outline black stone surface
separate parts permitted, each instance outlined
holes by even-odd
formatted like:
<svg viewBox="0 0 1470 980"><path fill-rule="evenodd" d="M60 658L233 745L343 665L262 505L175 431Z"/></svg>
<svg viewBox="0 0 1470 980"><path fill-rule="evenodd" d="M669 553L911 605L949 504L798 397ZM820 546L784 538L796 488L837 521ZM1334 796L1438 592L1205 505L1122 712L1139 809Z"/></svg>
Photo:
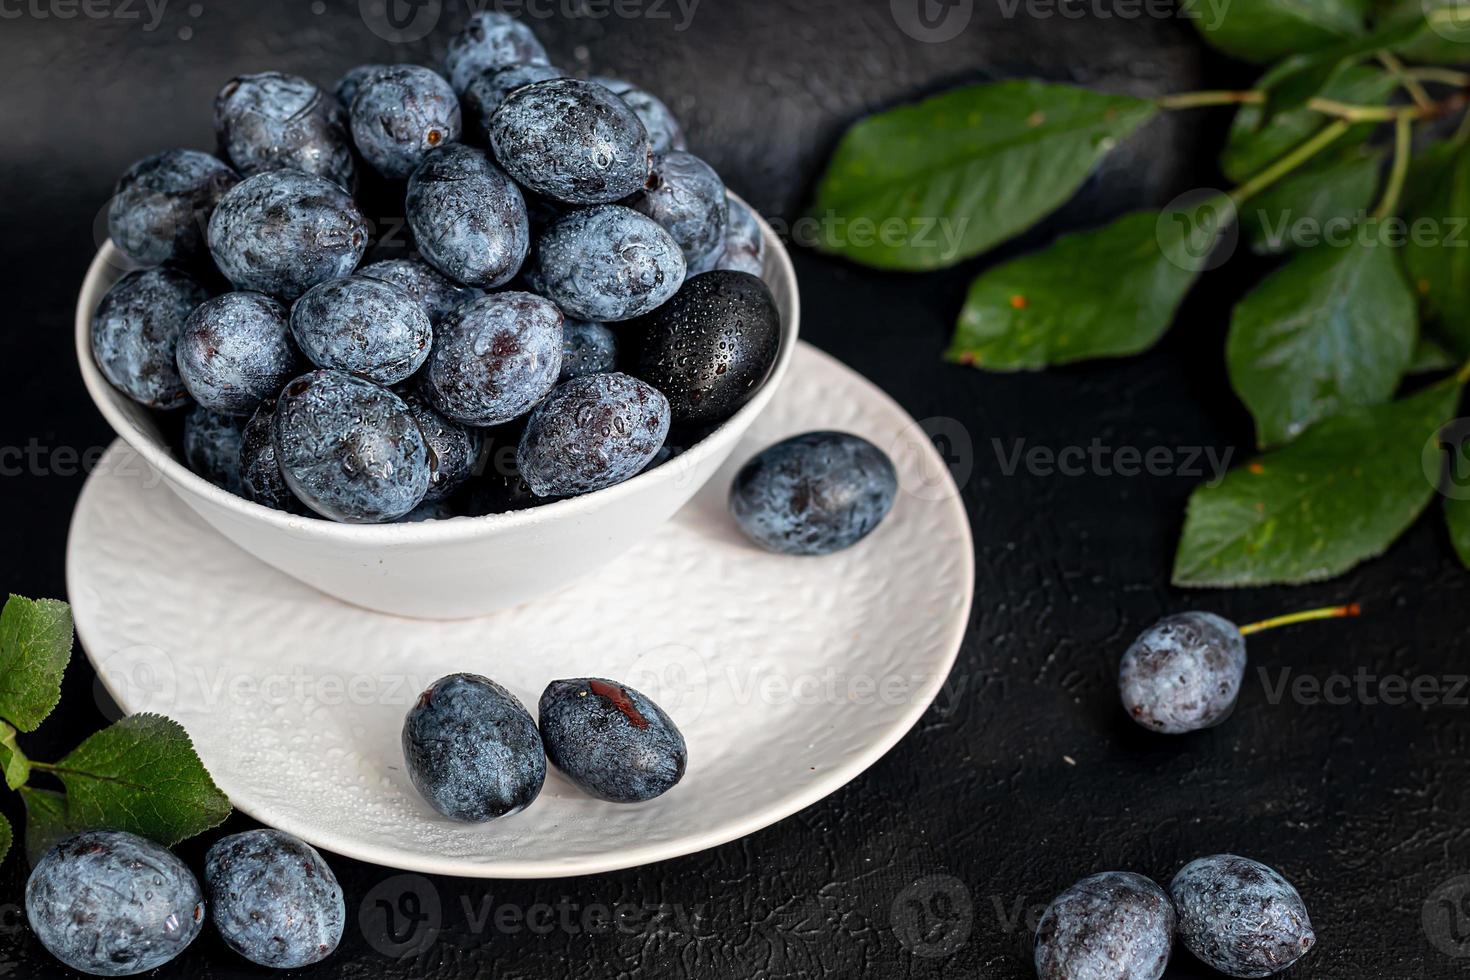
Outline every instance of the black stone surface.
<svg viewBox="0 0 1470 980"><path fill-rule="evenodd" d="M1317 929L1318 947L1291 977L1339 980L1465 976L1470 949L1470 905L1441 887L1470 872L1470 715L1462 689L1430 706L1389 706L1352 695L1340 706L1271 699L1255 668L1323 679L1337 673L1439 678L1447 692L1465 668L1470 583L1432 515L1383 557L1334 582L1306 588L1190 593L1170 588L1167 575L1199 449L1245 457L1252 430L1226 383L1221 350L1229 305L1262 270L1240 259L1203 280L1164 343L1143 357L1027 376L986 375L940 361L968 280L985 265L1056 232L1221 181L1210 163L1227 114L1207 112L1160 119L1115 153L1075 201L1020 244L940 274L877 274L797 248L806 338L852 365L950 438L972 523L979 576L973 618L949 692L888 756L838 794L767 830L708 852L624 873L544 882L431 880L337 859L351 920L339 954L300 976L327 978L614 977L782 978L815 976L1029 978L1029 917L1073 880L1103 869L1137 870L1164 882L1191 857L1229 850L1275 865L1302 891ZM71 343L73 304L116 176L136 158L171 145L209 148L212 95L232 74L270 69L300 72L328 85L355 62L434 60L467 9L447 3L436 28L418 43L390 44L367 27L378 0L243 2L8 0L0 5L0 212L4 326L0 331L0 589L60 597L67 521L83 480L77 461L113 437L82 391ZM962 81L1029 75L1145 94L1238 84L1249 75L1205 50L1186 17L1121 16L1142 6L980 0L954 39L933 44L902 31L921 0L703 0L622 0L525 0L554 59L565 68L621 74L657 92L683 117L692 146L768 216L795 218L841 129L864 113ZM1243 702L1227 725L1190 738L1152 738L1121 715L1113 685L1117 659L1139 630L1168 612L1205 607L1241 621L1351 598L1365 603L1365 617L1256 637ZM1169 475L1051 474L1006 465L1019 439L1027 447L1167 448L1178 453ZM19 911L26 872L14 855L0 869L0 979L69 977L34 941ZM107 719L81 656L67 674L64 707L23 745L37 758L56 758ZM262 977L208 932L159 978ZM636 908L619 929L587 929L602 909ZM1212 976L1179 954L1170 978ZM212 834L179 850L197 869ZM0 792L0 810L19 824L18 800ZM401 11L430 18L433 3Z"/></svg>

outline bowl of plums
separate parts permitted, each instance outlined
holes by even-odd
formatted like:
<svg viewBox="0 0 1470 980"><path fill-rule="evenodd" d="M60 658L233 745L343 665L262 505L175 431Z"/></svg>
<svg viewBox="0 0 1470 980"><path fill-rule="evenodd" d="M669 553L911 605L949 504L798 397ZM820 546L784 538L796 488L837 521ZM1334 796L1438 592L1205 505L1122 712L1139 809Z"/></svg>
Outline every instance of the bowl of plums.
<svg viewBox="0 0 1470 980"><path fill-rule="evenodd" d="M214 97L215 152L168 148L127 168L107 209L108 237L82 285L76 324L79 361L90 396L119 435L205 523L271 566L342 600L378 611L430 619L485 614L560 587L648 537L714 475L779 385L795 350L800 303L791 262L768 224L726 188L712 166L688 151L680 124L660 99L621 79L566 77L527 28L502 14L480 14L451 42L443 65L360 65L328 89L300 76L270 70L229 79Z"/></svg>

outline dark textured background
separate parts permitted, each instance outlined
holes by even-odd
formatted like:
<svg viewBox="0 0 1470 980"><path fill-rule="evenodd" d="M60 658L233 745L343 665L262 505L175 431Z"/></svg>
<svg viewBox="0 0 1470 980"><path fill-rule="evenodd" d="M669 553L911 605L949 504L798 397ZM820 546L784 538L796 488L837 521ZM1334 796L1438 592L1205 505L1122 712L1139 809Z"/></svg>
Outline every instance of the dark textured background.
<svg viewBox="0 0 1470 980"><path fill-rule="evenodd" d="M337 859L353 920L336 958L302 976L323 977L1030 977L1027 912L1085 873L1132 868L1165 882L1186 859L1219 851L1243 852L1280 868L1305 895L1319 934L1319 949L1291 976L1343 980L1465 976L1470 960L1453 958L1452 921L1425 902L1443 883L1470 872L1470 714L1464 706L1271 705L1253 669L1239 710L1223 728L1181 740L1146 737L1120 714L1113 685L1117 658L1132 636L1163 613L1204 606L1241 620L1351 598L1366 604L1367 616L1253 639L1253 664L1323 677L1339 671L1443 677L1463 672L1470 576L1457 567L1438 522L1427 518L1385 557L1322 587L1186 594L1168 586L1170 559L1194 476L1005 476L992 440L1048 446L1247 448L1252 431L1226 386L1221 349L1228 305L1261 269L1248 259L1207 277L1157 351L1132 360L1026 376L984 375L939 360L968 279L996 255L932 276L880 275L797 249L806 338L873 379L920 419L957 419L973 445L964 493L974 527L979 587L951 698L867 774L827 800L772 828L707 853L611 875L543 882L430 881ZM436 30L419 44L391 45L367 30L356 2L168 2L154 30L141 3L103 18L64 18L66 0L0 4L0 209L3 213L0 446L43 446L49 470L1 478L0 589L61 596L67 520L82 482L63 451L105 445L112 435L86 399L72 359L71 310L113 179L134 158L173 145L209 147L213 91L232 74L278 67L329 83L356 61L434 61L466 9L449 3ZM675 16L595 17L579 2L548 0L535 9L565 11L537 25L558 64L625 74L660 94L684 117L693 147L766 214L794 218L842 127L866 112L968 79L1029 75L1145 94L1238 83L1243 70L1209 53L1183 18L1005 16L996 0L981 0L968 27L951 41L930 44L900 31L888 0L703 0L684 31L672 5L634 7ZM1225 115L1198 113L1159 120L1119 151L1072 205L1028 239L1219 181L1210 164ZM17 917L25 871L14 856L0 870L0 978L63 976ZM55 757L102 723L89 666L79 657L67 679L64 707L24 745L38 758ZM385 896L398 909L440 906L441 928L399 921L421 952L396 963L368 941L355 916ZM207 934L159 977L262 977ZM483 909L553 905L548 930L475 928ZM581 909L639 906L628 931L591 935L575 925ZM1170 977L1209 975L1180 955ZM198 867L203 842L180 849ZM19 809L8 795L0 808L18 823ZM1470 905L1453 924L1470 934Z"/></svg>

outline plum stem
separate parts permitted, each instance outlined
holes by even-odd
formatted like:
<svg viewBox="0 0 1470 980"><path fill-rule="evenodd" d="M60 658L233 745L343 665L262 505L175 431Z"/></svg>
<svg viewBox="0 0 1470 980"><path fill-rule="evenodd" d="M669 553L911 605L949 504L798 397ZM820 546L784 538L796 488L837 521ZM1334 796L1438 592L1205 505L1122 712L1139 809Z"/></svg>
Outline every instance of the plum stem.
<svg viewBox="0 0 1470 980"><path fill-rule="evenodd" d="M1361 612L1361 606L1356 602L1345 605L1313 609L1275 617L1240 627L1239 631L1243 636L1276 628L1309 621L1358 616Z"/></svg>

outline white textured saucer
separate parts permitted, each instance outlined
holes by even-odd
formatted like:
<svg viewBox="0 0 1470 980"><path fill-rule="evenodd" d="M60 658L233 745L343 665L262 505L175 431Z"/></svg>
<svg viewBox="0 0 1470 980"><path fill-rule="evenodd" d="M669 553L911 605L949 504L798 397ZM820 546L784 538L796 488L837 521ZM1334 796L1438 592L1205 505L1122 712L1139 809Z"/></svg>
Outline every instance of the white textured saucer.
<svg viewBox="0 0 1470 980"><path fill-rule="evenodd" d="M250 557L207 527L121 441L113 445L81 495L69 540L68 583L79 635L105 686L124 710L162 712L184 724L221 788L245 813L333 852L390 867L462 876L535 878L603 872L698 851L752 833L824 797L861 773L901 738L935 697L954 661L968 618L975 571L967 519L944 464L920 428L879 390L829 357L803 344L783 387L721 472L651 540L557 594L485 618L435 623L371 613L329 598ZM597 802L551 770L541 796L527 811L483 826L456 825L421 802L404 772L399 737L403 716L423 688L445 673L480 672L504 684L533 711L545 683L558 678L601 675L628 683L659 701L685 733L691 761L684 781L660 799L634 806ZM728 518L724 498L734 471L759 449L788 435L821 427L854 431L886 449L899 467L902 489L891 515L870 537L842 554L816 559L766 555L743 540Z"/></svg>

